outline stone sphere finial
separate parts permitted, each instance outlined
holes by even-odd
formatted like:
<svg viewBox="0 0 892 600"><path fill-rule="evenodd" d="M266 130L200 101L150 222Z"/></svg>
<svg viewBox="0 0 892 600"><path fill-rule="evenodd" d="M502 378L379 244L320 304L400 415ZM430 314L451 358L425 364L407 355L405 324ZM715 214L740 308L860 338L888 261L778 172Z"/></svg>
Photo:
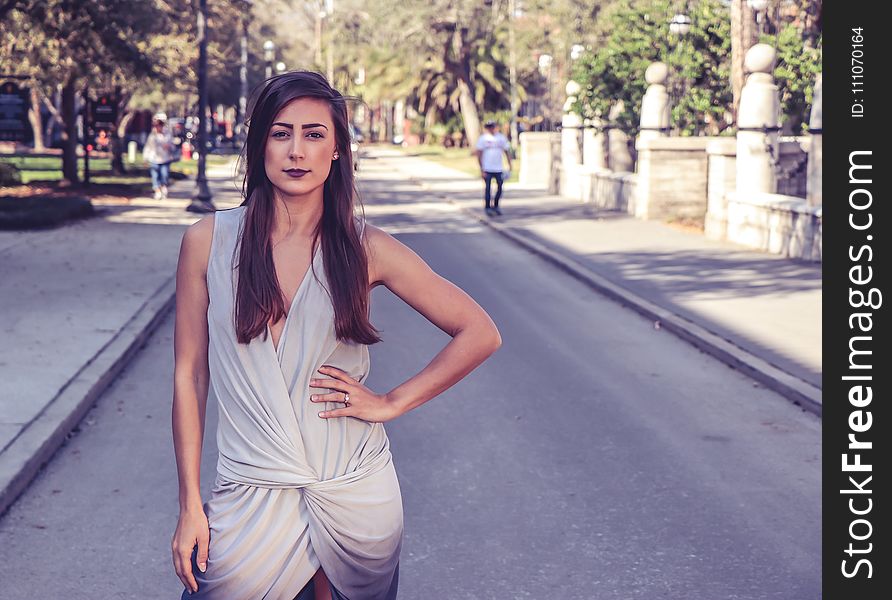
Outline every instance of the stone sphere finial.
<svg viewBox="0 0 892 600"><path fill-rule="evenodd" d="M753 46L746 53L744 65L747 72L754 73L771 73L774 67L777 55L776 51L771 45L759 43Z"/></svg>
<svg viewBox="0 0 892 600"><path fill-rule="evenodd" d="M565 89L567 96L576 96L580 93L581 89L580 84L572 80L570 80L566 85Z"/></svg>
<svg viewBox="0 0 892 600"><path fill-rule="evenodd" d="M646 70L645 75L645 79L647 83L652 85L656 84L660 85L665 83L668 77L668 66L662 62L653 62Z"/></svg>

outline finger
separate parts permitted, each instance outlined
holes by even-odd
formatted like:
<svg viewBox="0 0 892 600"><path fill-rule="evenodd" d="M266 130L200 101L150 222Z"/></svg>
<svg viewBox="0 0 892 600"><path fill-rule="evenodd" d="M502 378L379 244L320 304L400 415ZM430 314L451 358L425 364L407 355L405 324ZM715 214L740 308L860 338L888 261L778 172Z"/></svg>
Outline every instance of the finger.
<svg viewBox="0 0 892 600"><path fill-rule="evenodd" d="M198 542L198 546L196 562L199 569L202 573L206 572L209 552L209 535L206 534L199 537Z"/></svg>
<svg viewBox="0 0 892 600"><path fill-rule="evenodd" d="M182 571L178 555L174 552L173 558L173 562L176 574L178 578L183 584L186 588L186 582L183 575L182 576Z"/></svg>
<svg viewBox="0 0 892 600"><path fill-rule="evenodd" d="M323 365L319 370L320 373L330 376L350 384L357 384L356 380L351 377L348 373L336 367L328 365Z"/></svg>
<svg viewBox="0 0 892 600"><path fill-rule="evenodd" d="M320 412L319 415L322 418L333 418L342 417L353 416L352 408L341 408L339 409L335 409L333 410Z"/></svg>
<svg viewBox="0 0 892 600"><path fill-rule="evenodd" d="M322 394L315 394L310 396L311 402L337 402L342 403L346 401L346 393L342 392L332 392L334 393Z"/></svg>
<svg viewBox="0 0 892 600"><path fill-rule="evenodd" d="M183 573L184 577L180 578L185 580L184 582L189 590L193 592L197 591L198 586L193 574L192 567L191 552L187 553L181 553L180 558L182 562Z"/></svg>
<svg viewBox="0 0 892 600"><path fill-rule="evenodd" d="M342 392L349 393L351 385L341 381L329 379L312 379L310 382L310 387L324 388L341 391Z"/></svg>
<svg viewBox="0 0 892 600"><path fill-rule="evenodd" d="M185 566L190 564L187 555L177 552L174 558L176 574L186 589L191 592L194 589L190 583L189 578L191 567Z"/></svg>

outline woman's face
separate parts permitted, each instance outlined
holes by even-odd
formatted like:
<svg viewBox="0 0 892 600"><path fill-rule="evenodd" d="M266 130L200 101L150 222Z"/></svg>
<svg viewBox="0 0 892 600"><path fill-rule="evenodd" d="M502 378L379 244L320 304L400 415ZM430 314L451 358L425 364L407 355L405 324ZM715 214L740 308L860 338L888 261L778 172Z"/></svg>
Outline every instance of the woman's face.
<svg viewBox="0 0 892 600"><path fill-rule="evenodd" d="M330 173L333 157L336 151L334 126L327 101L315 98L298 98L285 106L275 117L267 136L264 161L267 176L279 193L288 196L304 195L322 186Z"/></svg>

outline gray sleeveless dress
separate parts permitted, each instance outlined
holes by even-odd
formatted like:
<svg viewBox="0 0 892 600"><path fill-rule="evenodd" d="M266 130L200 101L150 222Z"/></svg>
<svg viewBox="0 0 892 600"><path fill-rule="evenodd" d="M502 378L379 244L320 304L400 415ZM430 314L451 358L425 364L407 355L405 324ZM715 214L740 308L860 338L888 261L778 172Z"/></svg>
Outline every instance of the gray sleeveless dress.
<svg viewBox="0 0 892 600"><path fill-rule="evenodd" d="M237 279L237 249L246 206L216 212L207 279L210 382L219 405L217 480L205 506L210 526L209 560L205 574L193 567L200 591L182 598L292 600L303 590L301 597L309 597L310 580L321 564L329 579L334 598L354 600L390 600L396 597L403 519L401 494L384 426L349 417L321 419L317 412L342 407L340 403L310 403L309 394L333 391L308 387L322 365L336 366L363 383L370 368L368 346L336 340L331 302L327 293L321 251L316 249L310 268L294 296L277 350L268 331L245 345L237 342L234 326L234 302Z"/></svg>

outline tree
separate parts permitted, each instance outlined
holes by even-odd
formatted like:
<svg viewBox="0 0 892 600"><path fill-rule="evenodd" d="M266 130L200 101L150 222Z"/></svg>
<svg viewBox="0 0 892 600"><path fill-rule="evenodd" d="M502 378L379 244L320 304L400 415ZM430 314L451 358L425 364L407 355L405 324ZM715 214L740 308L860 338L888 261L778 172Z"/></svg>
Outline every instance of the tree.
<svg viewBox="0 0 892 600"><path fill-rule="evenodd" d="M6 13L0 31L4 39L13 41L3 45L3 62L12 61L45 92L61 85L61 120L64 126L63 141L63 176L70 183L78 182L76 147L77 143L76 122L76 97L86 81L106 81L153 74L153 63L145 51L146 38L157 32L160 12L154 3L134 3L123 0L83 0L77 4L78 10L72 10L71 3L63 0L19 0L0 6Z"/></svg>
<svg viewBox="0 0 892 600"><path fill-rule="evenodd" d="M479 134L481 110L496 110L507 107L509 93L507 55L507 3L503 1L482 2L469 0L407 0L402 11L394 11L390 2L373 0L365 4L367 18L358 25L363 31L358 37L368 81L362 91L365 98L373 102L382 99L393 100L395 89L404 93L401 97L411 97L417 110L425 115L425 124L430 127L436 118L447 119L450 114L460 115L466 139L473 145ZM525 98L525 89L518 87L520 97ZM395 86L389 85L395 78L400 82Z"/></svg>
<svg viewBox="0 0 892 600"><path fill-rule="evenodd" d="M572 76L583 88L573 109L586 118L607 119L612 107L622 101L622 110L610 124L634 138L638 132L641 102L647 86L643 73L652 62L663 61L670 67L670 95L674 100L672 111L673 122L683 136L704 133L718 134L724 126L726 114L732 103L731 91L728 84L730 60L730 22L720 0L705 0L692 6L690 31L681 39L669 33L668 24L674 14L673 5L669 0L634 0L612 5L605 10L599 30L599 42L596 48L580 57Z"/></svg>
<svg viewBox="0 0 892 600"><path fill-rule="evenodd" d="M816 47L808 47L808 38L804 36L796 24L788 23L778 32L776 38L765 39L765 43L777 43L778 58L774 76L779 89L781 108L781 121L785 132L792 134L801 134L807 132L816 79L822 68L822 46L820 34L814 42Z"/></svg>

